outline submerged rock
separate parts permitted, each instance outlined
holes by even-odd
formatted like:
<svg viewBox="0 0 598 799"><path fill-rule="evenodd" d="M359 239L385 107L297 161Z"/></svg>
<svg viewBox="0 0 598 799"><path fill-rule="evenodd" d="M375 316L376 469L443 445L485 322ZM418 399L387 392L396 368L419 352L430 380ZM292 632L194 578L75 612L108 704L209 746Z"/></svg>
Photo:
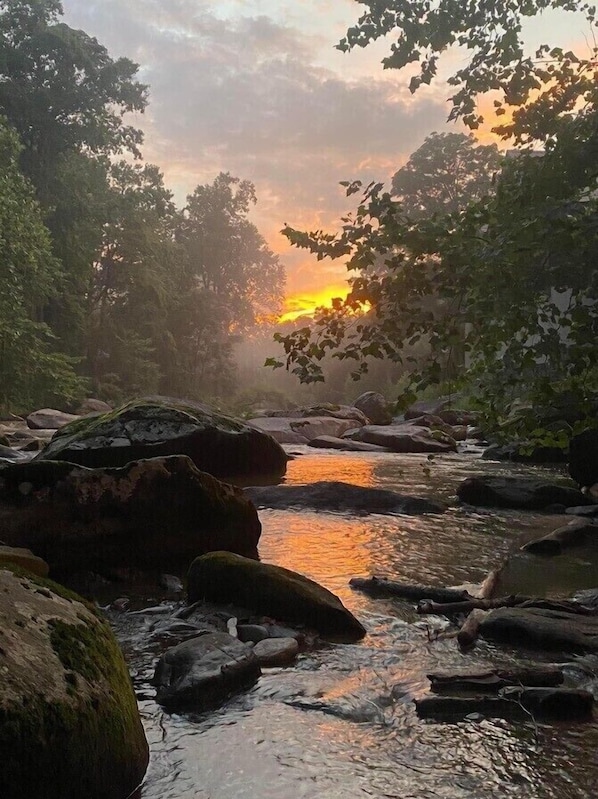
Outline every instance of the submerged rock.
<svg viewBox="0 0 598 799"><path fill-rule="evenodd" d="M216 707L230 695L254 684L261 674L258 660L251 647L226 633L216 632L195 637L170 649L160 658L155 671L153 682L157 689L156 701L169 708L197 711Z"/></svg>
<svg viewBox="0 0 598 799"><path fill-rule="evenodd" d="M0 568L0 631L2 679L0 683L0 751L2 755L0 774L0 796L4 799L80 799L122 799L134 791L143 778L148 763L148 751L127 667L109 626L79 598L49 581Z"/></svg>
<svg viewBox="0 0 598 799"><path fill-rule="evenodd" d="M0 470L0 518L3 539L10 545L28 547L48 562L53 575L67 576L78 571L104 572L113 568L129 567L177 571L201 552L228 549L256 558L261 525L254 507L241 490L198 470L187 456L173 456L131 462L121 469L89 469L69 463L37 460L27 464L6 466Z"/></svg>
<svg viewBox="0 0 598 799"><path fill-rule="evenodd" d="M36 460L60 460L91 467L119 467L137 459L181 455L188 455L198 468L215 476L232 478L247 475L258 475L280 477L285 471L288 458L284 451L272 437L236 419L222 415L201 403L167 398L150 398L133 401L109 413L82 418L64 427L56 433L47 447Z"/></svg>
<svg viewBox="0 0 598 799"><path fill-rule="evenodd" d="M305 485L291 486L287 485L256 487L248 487L244 491L256 506L278 509L290 509L301 507L327 511L337 511L364 513L399 513L413 515L428 513L443 513L447 507L441 503L422 498L404 495L388 490L363 487L337 481L322 481Z"/></svg>
<svg viewBox="0 0 598 799"><path fill-rule="evenodd" d="M588 500L579 490L572 487L549 483L539 478L515 477L507 477L491 475L466 478L457 488L457 496L463 502L473 505L530 510L541 510L551 506L560 506L564 508L576 505L588 504Z"/></svg>
<svg viewBox="0 0 598 799"><path fill-rule="evenodd" d="M347 640L358 640L364 637L366 630L334 594L305 576L284 568L251 560L228 552L213 552L195 559L191 565L188 576L188 598L191 603L201 599L217 602L231 603L281 620L305 625L324 635Z"/></svg>

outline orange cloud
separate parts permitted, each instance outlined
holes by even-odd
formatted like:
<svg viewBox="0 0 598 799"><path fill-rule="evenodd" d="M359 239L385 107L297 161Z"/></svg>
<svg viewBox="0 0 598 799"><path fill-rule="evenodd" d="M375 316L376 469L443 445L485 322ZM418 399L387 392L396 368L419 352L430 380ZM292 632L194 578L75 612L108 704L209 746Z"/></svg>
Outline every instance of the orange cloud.
<svg viewBox="0 0 598 799"><path fill-rule="evenodd" d="M287 297L285 301L285 310L278 320L281 324L294 321L303 316L310 316L314 314L317 308L330 306L333 299L338 298L345 299L349 291L349 285L346 283L334 283L320 289Z"/></svg>

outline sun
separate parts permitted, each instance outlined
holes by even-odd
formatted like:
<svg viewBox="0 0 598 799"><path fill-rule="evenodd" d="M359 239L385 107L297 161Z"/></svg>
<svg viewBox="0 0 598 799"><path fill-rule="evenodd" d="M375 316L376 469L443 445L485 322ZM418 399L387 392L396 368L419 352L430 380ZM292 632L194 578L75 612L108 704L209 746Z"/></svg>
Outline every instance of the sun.
<svg viewBox="0 0 598 799"><path fill-rule="evenodd" d="M303 316L313 316L316 310L321 307L330 307L332 300L336 298L345 299L350 291L350 286L346 283L337 283L317 290L290 296L285 299L285 310L279 318L277 323L282 324L294 321Z"/></svg>

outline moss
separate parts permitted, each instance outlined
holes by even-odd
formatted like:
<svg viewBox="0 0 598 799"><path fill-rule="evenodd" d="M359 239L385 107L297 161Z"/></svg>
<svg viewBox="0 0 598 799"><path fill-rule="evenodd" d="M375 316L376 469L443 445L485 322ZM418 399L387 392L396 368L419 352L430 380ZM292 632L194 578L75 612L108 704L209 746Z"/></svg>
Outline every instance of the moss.
<svg viewBox="0 0 598 799"><path fill-rule="evenodd" d="M39 694L0 706L0 750L3 756L0 774L0 795L5 799L21 799L24 795L43 799L121 799L134 789L142 778L147 762L147 749L127 668L117 643L107 623L96 617L87 617L84 624L71 624L56 620L51 621L50 641L65 669L65 698L51 701Z"/></svg>
<svg viewBox="0 0 598 799"><path fill-rule="evenodd" d="M100 618L98 610L96 606L73 591L47 577L42 577L31 572L14 563L2 563L0 568L9 570L17 577L25 578L40 588L44 588L71 602L77 602L81 604L96 616Z"/></svg>

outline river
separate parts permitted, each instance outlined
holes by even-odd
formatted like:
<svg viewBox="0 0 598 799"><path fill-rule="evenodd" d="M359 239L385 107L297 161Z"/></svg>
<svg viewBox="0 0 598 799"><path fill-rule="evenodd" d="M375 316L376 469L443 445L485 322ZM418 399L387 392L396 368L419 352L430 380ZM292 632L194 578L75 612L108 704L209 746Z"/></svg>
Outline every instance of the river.
<svg viewBox="0 0 598 799"><path fill-rule="evenodd" d="M167 715L154 701L150 680L158 650L147 634L149 620L128 613L111 615L130 665L151 750L151 763L145 782L136 799L354 799L369 797L472 799L584 799L594 796L598 782L598 724L541 724L534 721L472 720L449 724L418 720L412 699L427 692L426 672L481 664L522 662L522 653L481 641L472 653L460 654L454 639L441 637L449 622L439 617L419 617L405 601L373 599L348 587L350 577L378 573L406 581L446 585L478 583L524 541L557 527L555 517L517 512L476 511L455 506L455 486L466 477L480 472L538 474L538 468L480 461L475 453L444 456L344 453L292 447L298 456L290 462L286 482L290 484L335 480L443 499L453 505L446 514L437 516L361 516L300 511L259 511L263 527L260 550L262 560L300 571L334 591L369 630L366 639L355 645L325 644L300 656L293 667L266 669L254 689L233 698L218 711L197 715ZM569 588L598 586L597 560L576 555L553 563L518 556L508 577L510 591L524 588L517 582L531 580L567 595ZM598 681L589 677L584 684L598 694ZM145 597L148 603L160 602L161 596Z"/></svg>

